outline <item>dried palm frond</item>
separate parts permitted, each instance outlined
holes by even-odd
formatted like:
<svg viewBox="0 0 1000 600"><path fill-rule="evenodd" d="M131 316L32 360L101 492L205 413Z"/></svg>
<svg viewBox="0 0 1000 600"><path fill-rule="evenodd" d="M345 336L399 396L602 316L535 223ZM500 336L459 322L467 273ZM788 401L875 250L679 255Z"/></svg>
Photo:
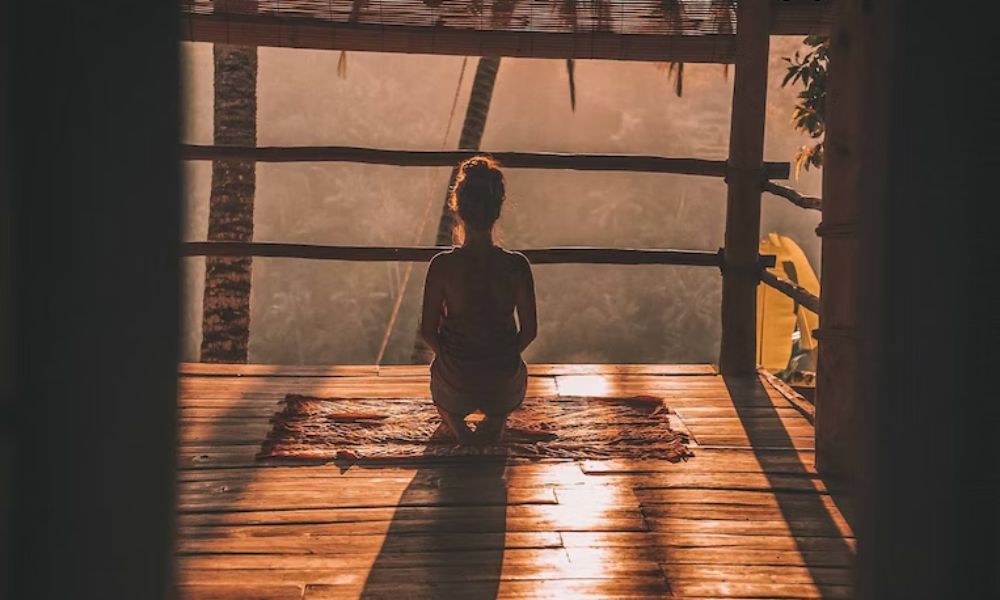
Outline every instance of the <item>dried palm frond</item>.
<svg viewBox="0 0 1000 600"><path fill-rule="evenodd" d="M674 76L675 93L677 97L681 97L683 93L683 83L684 63L680 62L681 63L671 63L668 73L672 73Z"/></svg>
<svg viewBox="0 0 1000 600"><path fill-rule="evenodd" d="M656 64L657 70L662 73L666 74L668 77L672 77L674 82L674 90L677 97L681 97L683 93L683 75L684 63L670 62L661 62Z"/></svg>
<svg viewBox="0 0 1000 600"><path fill-rule="evenodd" d="M346 79L347 75L347 56L346 51L341 51L338 59L337 68L337 73L338 77L342 79Z"/></svg>
<svg viewBox="0 0 1000 600"><path fill-rule="evenodd" d="M680 0L661 0L659 7L661 13L664 20L670 25L670 29L680 30L683 16L683 9ZM674 89L676 96L681 97L683 92L683 75L684 63L670 62L665 64L661 63L658 65L658 69L673 77L674 85Z"/></svg>
<svg viewBox="0 0 1000 600"><path fill-rule="evenodd" d="M566 59L566 65L568 77L571 108L575 113L576 99L575 72L575 59Z"/></svg>

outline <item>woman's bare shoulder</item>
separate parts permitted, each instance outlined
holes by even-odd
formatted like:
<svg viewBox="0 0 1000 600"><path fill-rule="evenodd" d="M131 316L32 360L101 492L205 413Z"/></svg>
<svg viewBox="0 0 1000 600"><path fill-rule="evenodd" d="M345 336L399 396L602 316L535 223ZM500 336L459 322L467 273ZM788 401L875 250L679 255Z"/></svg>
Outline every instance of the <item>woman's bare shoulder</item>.
<svg viewBox="0 0 1000 600"><path fill-rule="evenodd" d="M530 263L526 256L521 252L500 248L509 269L514 272L521 274L528 272L530 272Z"/></svg>
<svg viewBox="0 0 1000 600"><path fill-rule="evenodd" d="M431 264L447 265L453 262L457 257L456 248L452 248L440 252L434 255L431 260Z"/></svg>
<svg viewBox="0 0 1000 600"><path fill-rule="evenodd" d="M433 256L429 264L428 271L429 276L433 273L445 273L451 270L453 267L456 257L454 248L440 252Z"/></svg>

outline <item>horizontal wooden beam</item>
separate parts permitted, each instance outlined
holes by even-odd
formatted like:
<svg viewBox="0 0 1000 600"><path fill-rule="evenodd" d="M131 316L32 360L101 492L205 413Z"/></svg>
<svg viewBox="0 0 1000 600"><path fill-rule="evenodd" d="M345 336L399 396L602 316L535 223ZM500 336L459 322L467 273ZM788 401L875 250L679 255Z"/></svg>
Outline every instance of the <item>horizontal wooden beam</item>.
<svg viewBox="0 0 1000 600"><path fill-rule="evenodd" d="M243 256L377 262L399 261L406 262L427 262L435 255L452 247L387 247L365 246L334 246L257 242L187 242L182 244L182 256ZM718 252L690 250L575 247L556 247L520 250L532 264L609 264L632 265L649 264L703 266L719 267L721 260Z"/></svg>
<svg viewBox="0 0 1000 600"><path fill-rule="evenodd" d="M813 210L822 210L822 202L820 198L803 195L791 188L777 184L771 181L764 181L762 189L770 193L784 198L801 208Z"/></svg>
<svg viewBox="0 0 1000 600"><path fill-rule="evenodd" d="M186 14L181 20L181 40L241 45L417 54L438 54L468 56L497 56L531 58L555 58L598 59L726 64L733 62L734 35L675 35L623 34L596 31L552 32L505 30L485 30L414 25L393 25L324 21L319 19L235 14Z"/></svg>
<svg viewBox="0 0 1000 600"><path fill-rule="evenodd" d="M763 268L760 274L760 280L771 287L791 298L801 305L819 315L820 299L801 286L789 280L783 278Z"/></svg>
<svg viewBox="0 0 1000 600"><path fill-rule="evenodd" d="M544 153L516 152L491 152L464 150L448 151L380 149L336 146L280 147L258 147L254 148L230 146L182 145L182 157L187 160L214 160L235 159L262 162L347 162L415 167L454 166L463 160L477 154L489 154L509 168L565 169L569 170L650 172L725 177L730 171L727 161L690 158L674 158L650 155ZM791 166L786 162L765 162L763 176L769 179L788 179Z"/></svg>

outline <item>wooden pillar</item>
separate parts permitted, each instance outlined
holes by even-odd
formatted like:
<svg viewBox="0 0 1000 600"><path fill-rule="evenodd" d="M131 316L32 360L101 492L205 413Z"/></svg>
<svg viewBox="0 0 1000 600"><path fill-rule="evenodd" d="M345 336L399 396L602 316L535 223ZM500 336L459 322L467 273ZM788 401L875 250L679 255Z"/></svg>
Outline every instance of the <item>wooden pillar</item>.
<svg viewBox="0 0 1000 600"><path fill-rule="evenodd" d="M996 153L987 148L996 137L995 98L982 74L994 67L990 19L969 19L963 12L938 11L932 2L845 0L838 2L832 31L824 182L822 320L816 423L818 466L825 479L832 474L848 479L848 497L837 497L838 505L854 508L851 525L857 537L856 598L1000 598L996 566L1000 557L997 514L1000 473L997 468L996 323L998 296L991 277L995 271L997 203L982 200L995 196ZM974 92L960 93L970 81L983 82Z"/></svg>
<svg viewBox="0 0 1000 600"><path fill-rule="evenodd" d="M866 509L858 526L858 598L998 598L1000 550L998 445L996 434L1000 419L996 398L997 332L996 240L997 202L983 199L996 197L997 152L991 148L998 135L996 82L981 75L995 69L995 57L988 44L995 36L995 21L969 17L960 11L938 12L932 2L850 0L851 43L865 59L851 81L865 100L860 134L863 169L859 186L860 310L862 394L856 404L859 441L855 468L860 474L859 497ZM934 445L915 460L916 441L927 435ZM984 84L965 94L954 93L975 80Z"/></svg>
<svg viewBox="0 0 1000 600"><path fill-rule="evenodd" d="M766 0L742 0L737 7L736 55L731 124L725 239L725 262L723 270L722 329L720 368L724 374L735 375L752 374L756 369L755 348L756 298L765 115L766 109L770 14L770 3Z"/></svg>
<svg viewBox="0 0 1000 600"><path fill-rule="evenodd" d="M871 125L886 120L885 107L874 102L872 97L885 91L871 88L885 78L874 77L870 85L858 85L866 72L874 67L873 60L885 53L874 52L865 45L860 8L856 2L844 1L836 6L837 18L832 28L826 111L827 132L825 138L822 222L815 232L822 238L821 323L816 396L816 466L828 480L833 479L844 488L849 487L857 473L858 402L862 395L859 362L861 338L860 284L859 275L862 265L859 244L860 213L865 194L879 198L885 191L867 192L865 184L881 182L882 160L884 139L875 135Z"/></svg>

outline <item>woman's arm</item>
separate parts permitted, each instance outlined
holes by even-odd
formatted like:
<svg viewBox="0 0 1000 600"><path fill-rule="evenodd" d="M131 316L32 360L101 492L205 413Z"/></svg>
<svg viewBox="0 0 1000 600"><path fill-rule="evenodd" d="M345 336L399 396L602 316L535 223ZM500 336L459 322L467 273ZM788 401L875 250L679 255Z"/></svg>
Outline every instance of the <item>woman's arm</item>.
<svg viewBox="0 0 1000 600"><path fill-rule="evenodd" d="M437 354L439 353L439 343L438 330L443 312L444 294L444 280L440 255L430 261L425 281L420 330L421 336L427 345Z"/></svg>
<svg viewBox="0 0 1000 600"><path fill-rule="evenodd" d="M515 303L519 325L518 338L518 351L522 353L537 336L537 312L533 277L529 263L523 255L518 254L519 260L519 276L517 280L517 288L515 294Z"/></svg>

